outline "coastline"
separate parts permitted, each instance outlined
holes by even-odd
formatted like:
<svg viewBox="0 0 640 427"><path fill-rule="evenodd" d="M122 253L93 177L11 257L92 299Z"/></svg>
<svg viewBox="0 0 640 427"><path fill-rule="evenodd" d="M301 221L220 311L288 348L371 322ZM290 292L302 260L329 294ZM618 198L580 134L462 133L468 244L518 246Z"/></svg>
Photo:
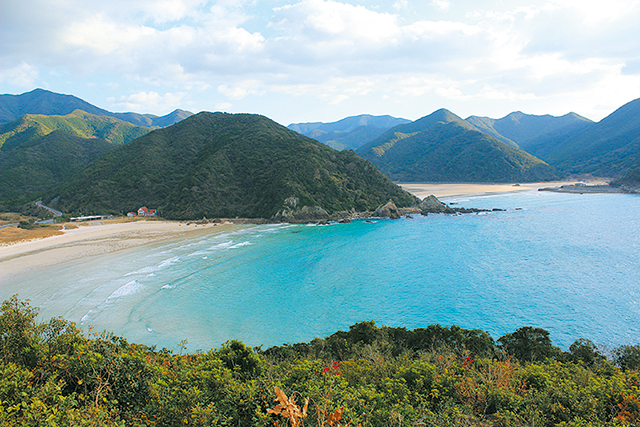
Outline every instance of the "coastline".
<svg viewBox="0 0 640 427"><path fill-rule="evenodd" d="M159 220L141 220L129 221L125 220L97 221L81 224L75 228L63 229L45 237L38 237L28 240L22 240L0 245L0 279L33 269L44 268L72 260L109 253L128 248L143 246L150 243L180 237L187 233L212 232L214 228L221 231L237 225L261 223L260 221L236 219L220 222L194 222ZM477 196L520 191L534 191L551 186L571 185L578 181L511 184L478 184L400 183L398 185L421 199L432 195L444 199L463 196Z"/></svg>
<svg viewBox="0 0 640 427"><path fill-rule="evenodd" d="M232 224L200 224L161 220L140 220L142 221L103 223L99 222L92 224L82 225L77 228L62 231L62 234L41 238L0 245L0 278L11 276L27 270L42 268L81 258L104 254L124 249L146 245L150 243L205 231L210 233L214 228L221 231L226 229Z"/></svg>
<svg viewBox="0 0 640 427"><path fill-rule="evenodd" d="M582 181L559 181L528 183L512 183L491 184L469 183L452 183L448 184L440 183L396 183L401 187L421 199L430 195L434 195L438 198L446 198L468 196L477 196L523 191L537 191L542 188L575 184ZM602 183L602 181L598 180L592 183Z"/></svg>

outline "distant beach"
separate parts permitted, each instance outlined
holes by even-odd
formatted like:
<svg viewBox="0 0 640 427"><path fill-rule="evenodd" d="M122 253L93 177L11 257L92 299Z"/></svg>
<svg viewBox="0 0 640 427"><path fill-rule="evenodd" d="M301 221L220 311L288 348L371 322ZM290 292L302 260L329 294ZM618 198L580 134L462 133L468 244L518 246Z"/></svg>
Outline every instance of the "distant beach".
<svg viewBox="0 0 640 427"><path fill-rule="evenodd" d="M503 193L508 192L526 191L537 190L541 188L552 187L574 184L579 181L560 181L556 182L519 183L511 184L503 184L455 183L397 183L403 188L421 199L430 195L440 198ZM603 183L599 180L592 183Z"/></svg>

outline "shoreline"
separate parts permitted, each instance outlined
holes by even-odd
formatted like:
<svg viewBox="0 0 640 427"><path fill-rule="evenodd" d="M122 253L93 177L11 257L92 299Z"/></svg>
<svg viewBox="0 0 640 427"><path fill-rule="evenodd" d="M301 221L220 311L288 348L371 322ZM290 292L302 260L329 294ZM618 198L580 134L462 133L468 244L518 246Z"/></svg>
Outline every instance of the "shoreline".
<svg viewBox="0 0 640 427"><path fill-rule="evenodd" d="M412 194L421 199L433 195L440 199L445 198L475 196L491 195L511 192L528 191L538 191L542 188L567 185L574 185L578 183L584 182L588 185L604 184L604 180L596 179L587 181L574 180L564 181L556 181L529 183L498 183L494 184L474 183L396 183L401 187Z"/></svg>
<svg viewBox="0 0 640 427"><path fill-rule="evenodd" d="M192 221L175 221L151 219L128 221L124 218L113 221L98 221L76 225L76 228L68 229L64 227L54 235L0 244L0 279L33 269L44 268L71 260L109 253L182 236L187 233L210 232L214 229L221 231L226 230L230 227L272 222L259 220L243 219L217 220L212 222ZM424 183L399 183L400 186L421 199L433 195L443 199L466 196L478 196L520 191L535 191L554 185L571 185L579 181L560 181L556 182L511 184L460 184Z"/></svg>
<svg viewBox="0 0 640 427"><path fill-rule="evenodd" d="M199 232L218 230L226 230L233 225L229 223L219 224L197 224L191 221L188 225L182 222L161 220L141 220L141 221L87 224L79 227L62 231L63 234L0 245L0 279L34 269L43 268L69 261L141 246L152 243Z"/></svg>

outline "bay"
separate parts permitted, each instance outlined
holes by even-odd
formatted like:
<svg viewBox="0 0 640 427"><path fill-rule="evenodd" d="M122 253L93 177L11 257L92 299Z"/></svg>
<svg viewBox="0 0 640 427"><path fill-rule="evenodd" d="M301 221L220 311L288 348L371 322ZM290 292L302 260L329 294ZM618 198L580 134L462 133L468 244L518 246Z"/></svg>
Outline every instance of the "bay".
<svg viewBox="0 0 640 427"><path fill-rule="evenodd" d="M377 324L415 328L435 323L487 330L495 339L522 326L542 327L550 331L554 343L566 349L577 338L587 338L606 347L640 343L640 221L638 217L640 197L620 194L567 194L527 191L489 196L447 199L454 206L506 209L483 214L414 216L397 220L357 221L326 226L292 225L238 226L226 232L214 232L187 239L172 240L82 259L0 280L0 298L5 299L16 293L40 307L42 319L60 315L84 327L111 331L132 341L177 351L183 338L188 340L188 351L219 347L224 341L235 338L253 346L299 342L325 336L362 320L375 320Z"/></svg>

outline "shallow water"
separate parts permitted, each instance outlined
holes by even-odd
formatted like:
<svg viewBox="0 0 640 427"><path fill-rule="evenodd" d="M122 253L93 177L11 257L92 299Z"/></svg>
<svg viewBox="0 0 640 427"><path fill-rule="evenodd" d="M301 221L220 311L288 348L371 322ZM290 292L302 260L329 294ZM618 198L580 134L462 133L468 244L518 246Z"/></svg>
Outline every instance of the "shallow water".
<svg viewBox="0 0 640 427"><path fill-rule="evenodd" d="M436 323L488 330L495 339L526 324L548 329L555 344L565 347L582 336L605 346L640 343L640 221L638 215L640 197L615 194L574 195L533 191L481 197L449 199L456 206L507 209L503 212L455 216L436 215L325 226L269 225L239 227L228 232L213 232L194 238L169 241L75 261L24 275L0 280L0 298L6 298L17 292L41 308L42 317L63 316L82 325L112 331L132 341L177 350L180 340L189 339L188 351L217 347L227 339L238 338L251 345L271 345L304 341L325 336L364 319L391 326L421 327Z"/></svg>

